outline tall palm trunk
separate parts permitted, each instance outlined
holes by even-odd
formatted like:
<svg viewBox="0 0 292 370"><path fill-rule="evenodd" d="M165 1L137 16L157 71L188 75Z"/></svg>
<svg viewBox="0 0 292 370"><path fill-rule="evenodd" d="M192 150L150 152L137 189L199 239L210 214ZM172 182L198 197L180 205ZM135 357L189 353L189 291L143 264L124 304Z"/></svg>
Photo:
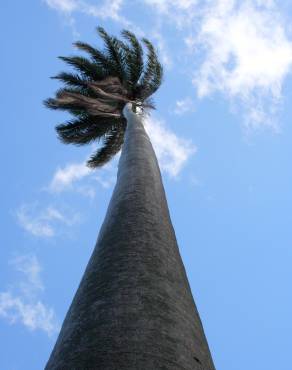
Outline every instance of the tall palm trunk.
<svg viewBox="0 0 292 370"><path fill-rule="evenodd" d="M77 292L65 319L59 337L46 367L47 370L160 370L215 370L204 333L192 296L178 249L175 235L170 218L157 160L140 118L132 112L128 119L125 141L120 159L116 186L95 248Z"/></svg>

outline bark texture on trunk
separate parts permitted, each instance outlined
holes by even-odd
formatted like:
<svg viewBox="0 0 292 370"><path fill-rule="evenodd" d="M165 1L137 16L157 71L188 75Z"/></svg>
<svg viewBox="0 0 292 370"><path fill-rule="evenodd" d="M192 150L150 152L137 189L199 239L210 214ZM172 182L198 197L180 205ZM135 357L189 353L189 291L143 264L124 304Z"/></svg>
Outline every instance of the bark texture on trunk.
<svg viewBox="0 0 292 370"><path fill-rule="evenodd" d="M198 313L196 309L178 249L175 235L170 218L159 168L151 143L145 131L140 117L131 113L127 127L125 141L120 159L116 186L94 250L79 287L65 319L57 341L46 367L47 370L215 370Z"/></svg>

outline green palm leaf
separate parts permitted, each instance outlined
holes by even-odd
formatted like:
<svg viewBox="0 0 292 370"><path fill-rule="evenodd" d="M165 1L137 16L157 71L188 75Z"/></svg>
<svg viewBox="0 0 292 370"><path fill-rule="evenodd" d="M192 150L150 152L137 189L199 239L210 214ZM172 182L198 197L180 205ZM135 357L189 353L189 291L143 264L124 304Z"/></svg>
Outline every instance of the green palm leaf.
<svg viewBox="0 0 292 370"><path fill-rule="evenodd" d="M148 50L147 60L147 64L136 92L142 97L140 98L145 99L154 93L159 87L162 81L162 75L163 71L157 55L155 50L151 42L144 37L142 40Z"/></svg>
<svg viewBox="0 0 292 370"><path fill-rule="evenodd" d="M126 127L125 121L118 127L113 128L110 132L105 135L104 139L103 146L96 151L90 158L87 162L87 165L91 168L101 167L106 163L111 160L113 156L119 152L121 148L124 141L124 134Z"/></svg>
<svg viewBox="0 0 292 370"><path fill-rule="evenodd" d="M59 59L63 60L63 61L72 66L77 70L82 73L82 75L88 78L91 78L95 80L100 80L104 78L105 76L104 71L97 64L92 62L86 58L78 56L66 57L64 57L60 56Z"/></svg>
<svg viewBox="0 0 292 370"><path fill-rule="evenodd" d="M57 75L50 78L55 79L62 81L62 82L66 85L70 87L86 87L87 85L88 79L86 78L81 78L79 74L75 74L66 72L61 72Z"/></svg>
<svg viewBox="0 0 292 370"><path fill-rule="evenodd" d="M112 71L111 71L110 67L111 61L104 53L88 44L83 42L78 41L74 43L74 46L78 48L80 50L87 52L90 56L93 62L102 70L103 70L104 77L111 74Z"/></svg>
<svg viewBox="0 0 292 370"><path fill-rule="evenodd" d="M68 122L67 123L58 125L56 129L58 136L63 143L69 144L82 145L90 143L96 140L100 140L102 138L111 131L114 127L118 127L121 123L119 120L115 120L107 118L104 118L103 120L90 116L84 116Z"/></svg>
<svg viewBox="0 0 292 370"><path fill-rule="evenodd" d="M137 83L143 72L143 66L144 68L143 59L143 49L139 42L134 34L127 30L123 30L122 35L128 40L131 45L131 47L124 46L126 63L128 70L128 81L133 88Z"/></svg>
<svg viewBox="0 0 292 370"><path fill-rule="evenodd" d="M122 49L121 44L117 38L109 36L105 30L101 27L97 27L97 31L100 36L104 41L105 43L108 56L108 60L110 60L110 63L112 67L112 76L116 75L120 78L121 82L126 82L125 65L124 55Z"/></svg>

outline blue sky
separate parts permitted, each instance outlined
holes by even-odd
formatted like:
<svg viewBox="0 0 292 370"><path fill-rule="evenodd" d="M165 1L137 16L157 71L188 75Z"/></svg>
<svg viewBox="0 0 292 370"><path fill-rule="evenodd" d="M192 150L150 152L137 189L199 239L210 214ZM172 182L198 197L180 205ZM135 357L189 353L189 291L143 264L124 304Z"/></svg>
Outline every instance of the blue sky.
<svg viewBox="0 0 292 370"><path fill-rule="evenodd" d="M35 370L43 368L54 344L61 324L94 246L115 182L117 159L101 170L91 172L83 164L93 148L64 146L56 138L54 126L67 118L66 114L45 110L42 100L53 95L59 84L48 78L67 68L56 56L74 54L73 41L78 39L101 46L94 29L98 25L104 26L108 32L118 34L123 27L132 30L140 37L147 36L157 47L165 68L164 84L155 97L157 109L145 123L159 159L172 218L190 283L204 326L217 370L291 370L292 324L292 295L291 291L292 237L291 217L292 205L291 141L292 137L292 54L291 1L234 0L110 0L33 0L20 2L2 1L0 6L2 90L1 200L0 311L1 370Z"/></svg>

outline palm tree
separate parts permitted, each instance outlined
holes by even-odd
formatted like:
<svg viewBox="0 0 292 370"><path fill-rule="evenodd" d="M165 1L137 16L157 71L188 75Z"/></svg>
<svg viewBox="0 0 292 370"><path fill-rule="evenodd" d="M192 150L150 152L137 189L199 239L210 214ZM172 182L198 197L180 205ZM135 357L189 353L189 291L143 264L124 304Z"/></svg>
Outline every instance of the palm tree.
<svg viewBox="0 0 292 370"><path fill-rule="evenodd" d="M198 313L195 306L178 248L168 209L158 164L149 138L143 127L143 110L154 107L149 97L160 87L162 79L162 68L153 45L146 39L142 39L144 48L132 32L123 31L124 42L109 35L99 26L98 32L105 44L105 50L100 50L82 42L76 42L75 47L89 54L89 59L78 56L60 58L76 69L76 74L63 72L55 77L65 83L65 87L58 91L54 99L48 99L45 103L49 108L69 111L75 119L55 127L62 142L80 145L103 139L103 144L86 163L92 168L101 166L111 159L122 148L117 177L117 182L96 245L78 289L63 324L61 331L46 367L47 370L92 370L96 369L109 370L154 370L158 369L187 370L215 370ZM147 52L146 61L143 53L145 48Z"/></svg>

